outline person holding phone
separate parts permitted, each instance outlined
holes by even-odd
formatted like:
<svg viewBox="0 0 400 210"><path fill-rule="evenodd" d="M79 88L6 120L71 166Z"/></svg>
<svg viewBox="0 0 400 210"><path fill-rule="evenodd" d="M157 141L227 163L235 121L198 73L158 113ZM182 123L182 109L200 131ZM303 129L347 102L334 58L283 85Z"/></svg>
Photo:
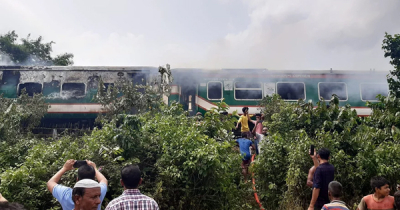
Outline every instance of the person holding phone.
<svg viewBox="0 0 400 210"><path fill-rule="evenodd" d="M330 182L334 180L334 173L335 169L333 165L329 163L330 156L330 152L327 148L322 148L318 150L317 157L320 165L316 168L313 179L313 187L312 198L308 210L318 210L322 208L326 204L330 202L328 194L328 186Z"/></svg>
<svg viewBox="0 0 400 210"><path fill-rule="evenodd" d="M64 173L75 168L78 168L78 174L77 181L85 179L89 179L94 180L96 177L100 186L101 192L100 199L102 203L107 191L108 180L98 171L94 162L87 160L83 161L79 161L71 159L67 160L63 167L47 182L47 187L54 197L59 201L61 205L63 210L69 210L74 209L75 205L72 199L72 195L73 189L69 187L64 186L58 183ZM101 210L101 202L98 206L98 210Z"/></svg>
<svg viewBox="0 0 400 210"><path fill-rule="evenodd" d="M307 179L307 186L312 187L313 185L313 180L314 174L316 170L316 169L319 165L319 162L317 158L315 148L314 150L314 145L311 145L310 148L309 154L311 158L313 161L314 165L310 168Z"/></svg>

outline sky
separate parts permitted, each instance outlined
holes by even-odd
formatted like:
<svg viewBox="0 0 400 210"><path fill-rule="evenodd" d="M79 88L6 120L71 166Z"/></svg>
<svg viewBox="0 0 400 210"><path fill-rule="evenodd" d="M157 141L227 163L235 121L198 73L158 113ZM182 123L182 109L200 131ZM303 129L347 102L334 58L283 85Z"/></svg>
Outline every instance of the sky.
<svg viewBox="0 0 400 210"><path fill-rule="evenodd" d="M96 0L0 0L0 35L14 29L22 38L30 33L33 38L43 35L44 41L55 41L53 48L54 55L69 52L74 54L75 66L157 66L169 63L172 68L261 68L273 70L326 70L331 68L335 70L390 70L389 58L384 58L381 47L385 32L392 34L400 34L400 0L394 0L255 0L118 0L114 1Z"/></svg>

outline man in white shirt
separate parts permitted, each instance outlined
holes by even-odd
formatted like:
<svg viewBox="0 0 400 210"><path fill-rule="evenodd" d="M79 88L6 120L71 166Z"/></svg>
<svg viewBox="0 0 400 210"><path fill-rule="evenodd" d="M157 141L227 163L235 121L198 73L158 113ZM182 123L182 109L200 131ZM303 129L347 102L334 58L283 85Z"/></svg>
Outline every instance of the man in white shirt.
<svg viewBox="0 0 400 210"><path fill-rule="evenodd" d="M254 140L258 142L257 143L258 147L257 145L258 154L260 154L261 148L261 142L267 134L268 129L265 127L263 127L262 132L261 134L260 134L256 132L256 134L254 138L256 139Z"/></svg>

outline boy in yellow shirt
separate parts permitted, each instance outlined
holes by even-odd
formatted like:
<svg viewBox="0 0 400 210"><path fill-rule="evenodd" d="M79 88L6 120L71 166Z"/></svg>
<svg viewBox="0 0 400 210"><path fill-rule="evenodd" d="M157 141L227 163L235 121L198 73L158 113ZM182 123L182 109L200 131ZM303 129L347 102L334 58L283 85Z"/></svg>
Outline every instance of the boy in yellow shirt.
<svg viewBox="0 0 400 210"><path fill-rule="evenodd" d="M251 139L251 134L248 123L250 121L254 124L253 120L250 119L251 115L250 117L248 113L249 108L248 107L244 107L242 108L243 114L240 118L236 126L236 128L237 130L240 123L241 125L241 133L246 135L246 138Z"/></svg>

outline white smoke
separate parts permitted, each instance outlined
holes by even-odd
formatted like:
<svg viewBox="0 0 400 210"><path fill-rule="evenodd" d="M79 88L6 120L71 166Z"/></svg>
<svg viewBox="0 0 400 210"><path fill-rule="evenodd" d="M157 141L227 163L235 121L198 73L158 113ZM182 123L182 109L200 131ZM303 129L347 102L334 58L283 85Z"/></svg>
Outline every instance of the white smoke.
<svg viewBox="0 0 400 210"><path fill-rule="evenodd" d="M0 51L0 65L15 65L15 64L7 54Z"/></svg>

